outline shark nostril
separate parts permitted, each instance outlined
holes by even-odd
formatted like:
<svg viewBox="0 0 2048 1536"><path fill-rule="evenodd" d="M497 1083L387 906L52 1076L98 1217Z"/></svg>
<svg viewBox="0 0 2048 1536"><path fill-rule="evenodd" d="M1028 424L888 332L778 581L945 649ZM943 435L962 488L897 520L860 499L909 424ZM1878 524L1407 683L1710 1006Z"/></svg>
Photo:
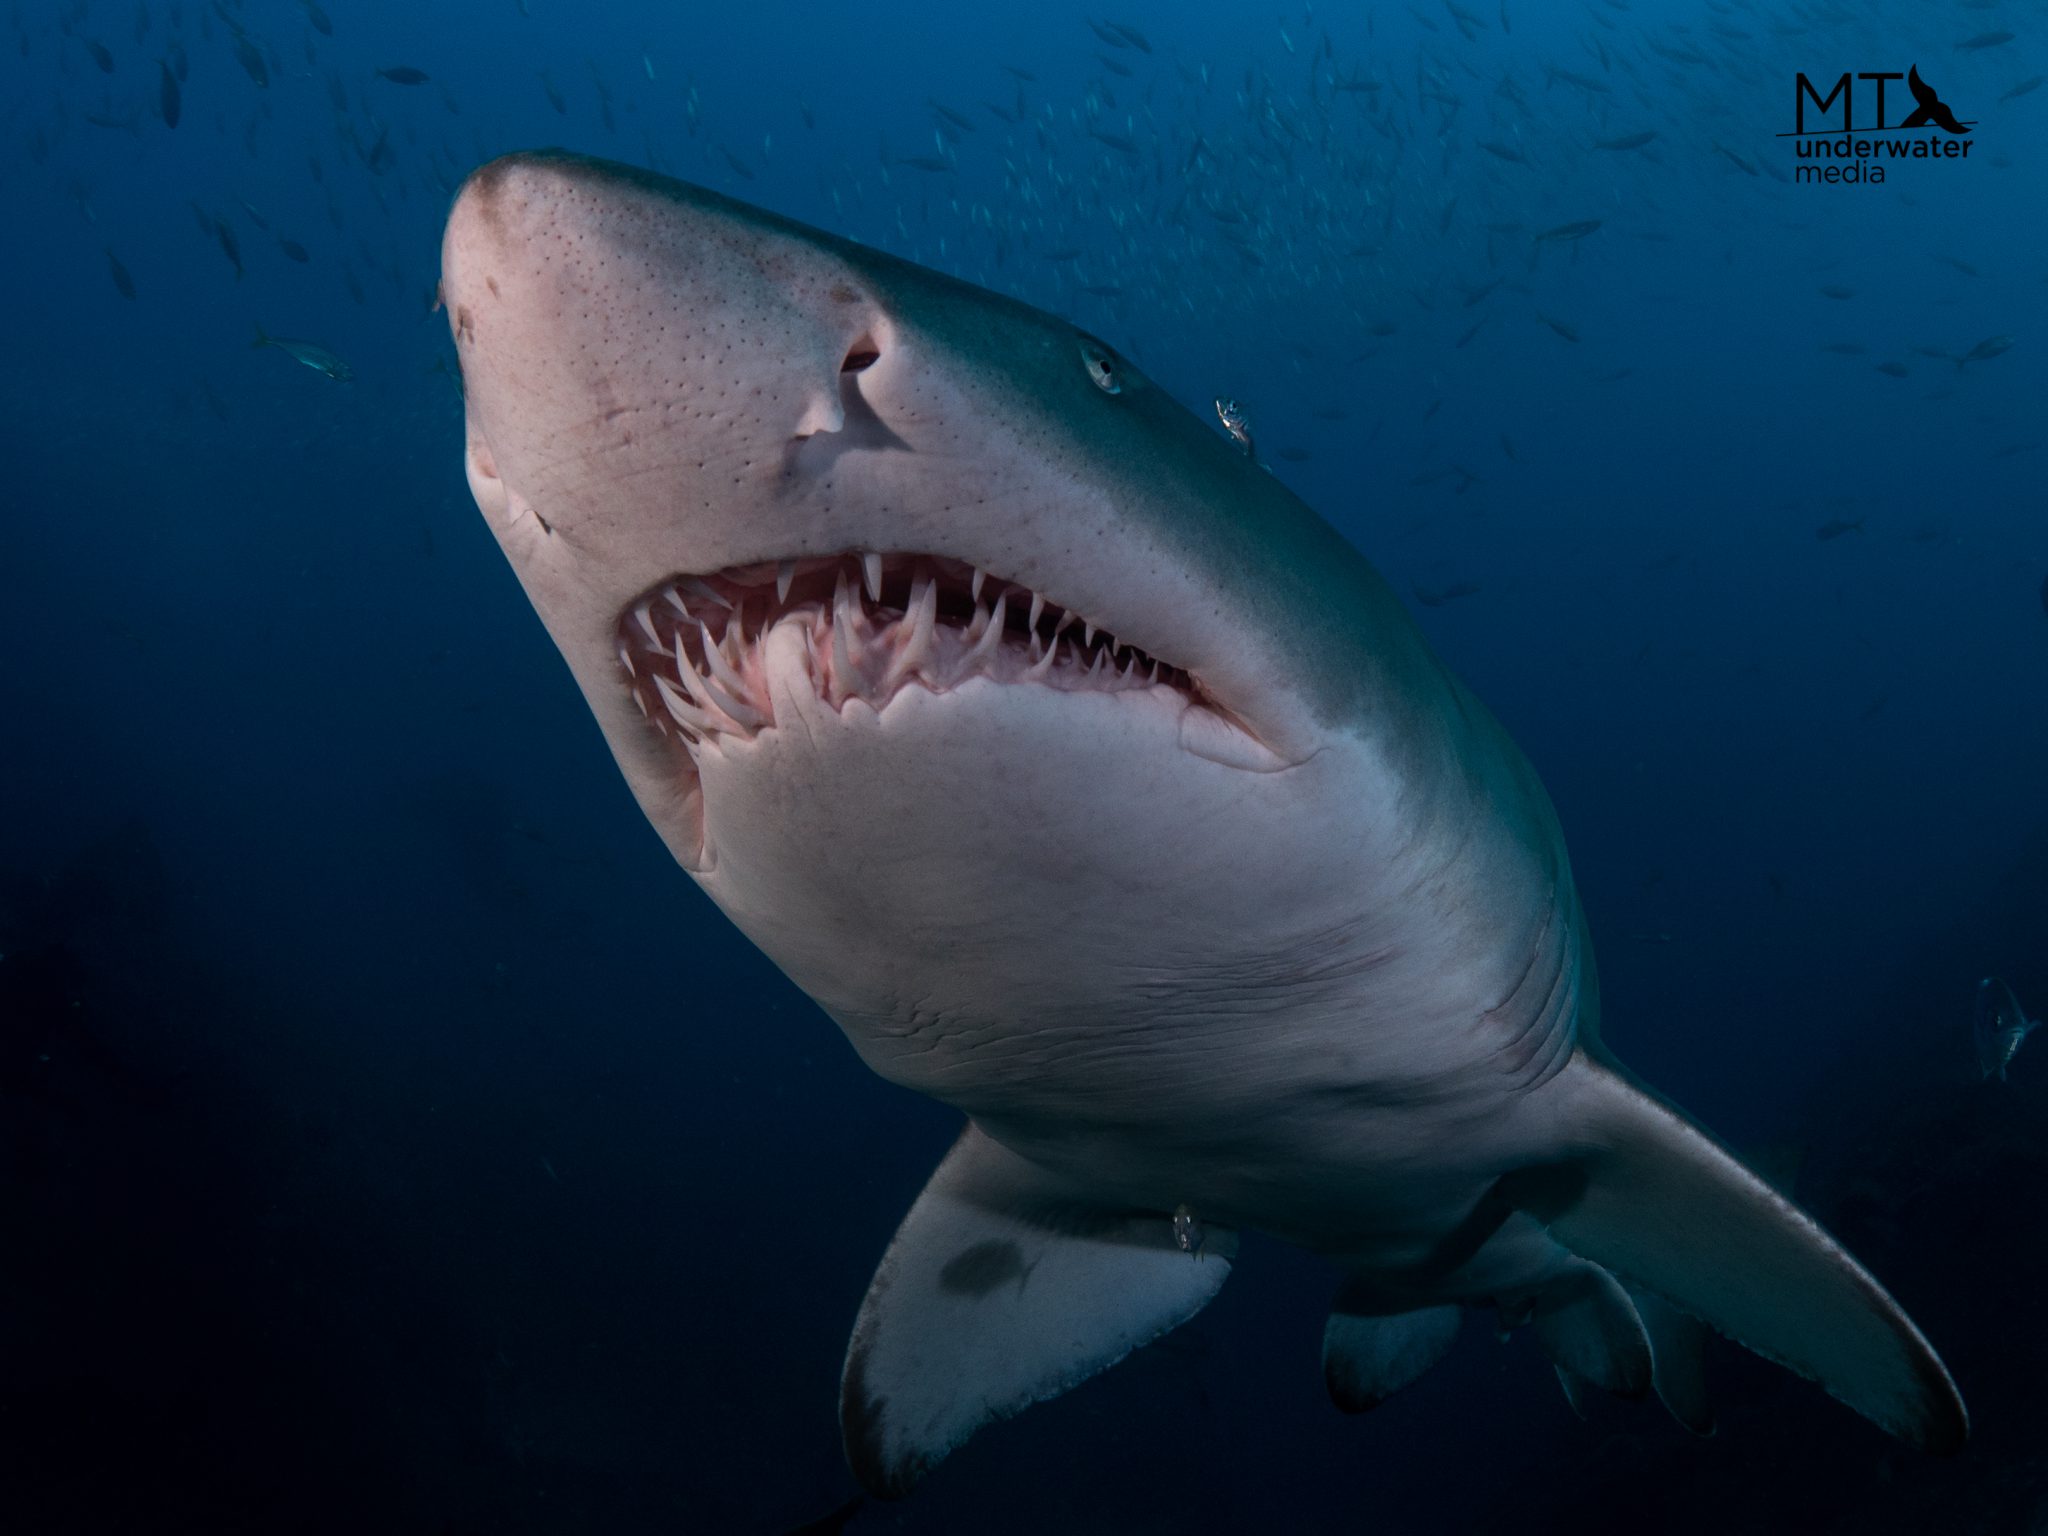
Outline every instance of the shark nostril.
<svg viewBox="0 0 2048 1536"><path fill-rule="evenodd" d="M871 336L863 335L851 345L841 365L841 373L857 373L865 370L879 359L880 352Z"/></svg>

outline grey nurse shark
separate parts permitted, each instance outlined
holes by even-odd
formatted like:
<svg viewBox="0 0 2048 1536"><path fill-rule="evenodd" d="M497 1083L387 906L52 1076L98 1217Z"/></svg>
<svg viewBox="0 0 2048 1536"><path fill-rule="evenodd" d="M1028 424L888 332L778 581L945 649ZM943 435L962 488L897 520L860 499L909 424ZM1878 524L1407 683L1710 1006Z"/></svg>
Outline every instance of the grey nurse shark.
<svg viewBox="0 0 2048 1536"><path fill-rule="evenodd" d="M1895 1435L1940 1452L1966 1438L1967 1412L1935 1351L1880 1285L1805 1214L1623 1070L1600 1038L1593 954L1556 816L1531 767L1351 544L1103 342L1048 314L702 189L595 159L541 151L491 162L461 188L445 229L443 289L465 379L469 484L652 824L710 898L834 1020L872 1070L961 1110L967 1125L898 1229L859 1312L841 1382L845 1450L869 1490L897 1495L983 1424L1070 1388L1195 1315L1221 1286L1247 1228L1324 1255L1342 1275L1322 1343L1325 1384L1340 1408L1366 1409L1434 1364L1473 1308L1528 1329L1570 1392L1656 1393L1696 1430L1712 1423L1697 1371L1702 1323L1809 1378Z"/></svg>

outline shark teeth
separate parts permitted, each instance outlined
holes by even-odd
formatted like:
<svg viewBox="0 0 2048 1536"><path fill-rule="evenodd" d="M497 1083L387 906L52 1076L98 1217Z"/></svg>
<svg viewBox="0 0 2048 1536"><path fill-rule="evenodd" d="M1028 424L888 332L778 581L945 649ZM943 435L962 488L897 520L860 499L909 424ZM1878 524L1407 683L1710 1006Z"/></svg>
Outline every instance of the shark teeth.
<svg viewBox="0 0 2048 1536"><path fill-rule="evenodd" d="M816 697L838 710L857 700L877 710L910 685L941 694L978 679L1108 693L1167 688L1199 700L1201 691L1188 674L1126 643L1044 594L964 561L933 555L858 551L834 556L786 558L704 574L678 574L626 607L616 631L623 681L651 725L694 754L715 738L749 739L777 722L767 675L766 636L786 622L801 626L803 679Z"/></svg>

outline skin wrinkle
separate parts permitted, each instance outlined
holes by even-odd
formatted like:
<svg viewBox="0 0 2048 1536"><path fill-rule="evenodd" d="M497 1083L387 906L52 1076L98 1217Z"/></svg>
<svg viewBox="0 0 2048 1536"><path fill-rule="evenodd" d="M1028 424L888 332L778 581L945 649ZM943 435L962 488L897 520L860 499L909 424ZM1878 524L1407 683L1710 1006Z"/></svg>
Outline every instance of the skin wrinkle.
<svg viewBox="0 0 2048 1536"><path fill-rule="evenodd" d="M1057 1069L1079 1081L1089 1069L1144 1061L1170 1054L1177 1071L1198 1082L1203 1074L1186 1070L1192 1065L1205 1065L1203 1058L1222 1058L1216 1065L1214 1081L1221 1083L1241 1082L1246 1040L1260 1037L1238 1020L1236 1033L1213 1033L1209 1038L1194 1040L1169 1034L1148 1038L1138 1033L1116 1040L1104 1039L1098 1031L1077 1026L1019 1032L1011 1029L973 1057L963 1056L938 1064L941 1073L959 1073L977 1069L985 1070L993 1063L1011 1065L1024 1060L1043 1070ZM1121 1089L1105 1087L1095 1091L1110 1097L1121 1096ZM1075 1088L1077 1095L1089 1092L1086 1086Z"/></svg>
<svg viewBox="0 0 2048 1536"><path fill-rule="evenodd" d="M1488 1010L1482 1017L1491 1022L1509 1006L1533 972L1542 952L1543 942L1557 916L1556 894L1554 888L1546 904L1544 920L1531 948L1528 962L1500 1004Z"/></svg>
<svg viewBox="0 0 2048 1536"><path fill-rule="evenodd" d="M1552 957L1557 962L1554 967L1546 967L1548 977L1542 999L1521 1024L1506 1036L1500 1048L1504 1055L1511 1055L1527 1046L1526 1054L1538 1048L1538 1042L1529 1042L1528 1036L1547 1017L1552 1016L1552 1005L1559 1003L1570 981L1570 967L1564 963L1569 950L1561 945ZM1481 1016L1484 1023L1498 1023L1519 995L1522 983L1518 983L1515 991L1497 1008ZM1533 950L1529 969L1524 974L1523 983L1535 974L1537 964L1546 958L1540 935Z"/></svg>
<svg viewBox="0 0 2048 1536"><path fill-rule="evenodd" d="M1575 1031L1567 1027L1560 1027L1551 1032L1550 1055L1544 1066L1535 1074L1517 1087L1520 1092L1527 1093L1539 1088L1561 1073L1578 1052ZM1581 988L1575 973L1571 981L1566 1005L1560 1012L1560 1020L1574 1020Z"/></svg>
<svg viewBox="0 0 2048 1536"><path fill-rule="evenodd" d="M1369 947L1354 955L1350 940L1358 925L1354 922L1308 935L1296 944L1274 952L1220 960L1193 954L1176 956L1170 965L1126 968L1138 978L1134 988L1140 998L1166 994L1177 998L1188 991L1241 986L1271 998L1276 983L1303 987L1354 980L1398 958L1401 950L1391 945Z"/></svg>

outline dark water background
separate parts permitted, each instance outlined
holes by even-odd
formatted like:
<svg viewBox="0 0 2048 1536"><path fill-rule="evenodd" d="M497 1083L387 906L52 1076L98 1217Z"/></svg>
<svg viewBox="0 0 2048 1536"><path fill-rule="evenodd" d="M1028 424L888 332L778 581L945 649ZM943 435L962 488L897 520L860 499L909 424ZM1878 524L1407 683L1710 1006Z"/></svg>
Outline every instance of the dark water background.
<svg viewBox="0 0 2048 1536"><path fill-rule="evenodd" d="M1012 7L412 5L297 4L15 3L0 35L7 505L0 552L0 1523L9 1531L783 1532L851 1496L834 1422L839 1355L875 1258L956 1129L951 1114L884 1086L666 859L465 493L451 347L432 303L440 219L462 173L502 150L550 142L659 167L1070 314L1194 407L1238 396L1277 470L1408 593L1478 588L1419 610L1431 638L1508 722L1557 798L1600 949L1610 1040L1627 1061L1735 1144L1766 1154L1916 1314L1973 1403L1977 1439L1946 1463L1909 1454L1810 1388L1729 1349L1716 1356L1723 1431L1705 1443L1631 1404L1574 1419L1533 1348L1471 1328L1447 1364L1364 1422L1331 1411L1315 1363L1332 1277L1304 1257L1255 1240L1217 1304L1182 1334L971 1444L904 1505L859 1509L852 1532L1644 1530L2048 1530L2045 1049L1986 1086L1968 1057L1971 985L1989 971L2048 1008L2048 498L2047 90L2045 7L1782 0L1444 6L1122 6L1151 49L1109 42L1064 2ZM1968 161L1904 162L1881 187L1793 185L1792 79L1917 66L1974 131ZM258 323L348 359L345 385L248 344ZM172 128L161 89L174 41L189 62ZM1959 368L1952 356L2002 334L2011 352ZM246 30L268 85L238 62L227 20Z"/></svg>

